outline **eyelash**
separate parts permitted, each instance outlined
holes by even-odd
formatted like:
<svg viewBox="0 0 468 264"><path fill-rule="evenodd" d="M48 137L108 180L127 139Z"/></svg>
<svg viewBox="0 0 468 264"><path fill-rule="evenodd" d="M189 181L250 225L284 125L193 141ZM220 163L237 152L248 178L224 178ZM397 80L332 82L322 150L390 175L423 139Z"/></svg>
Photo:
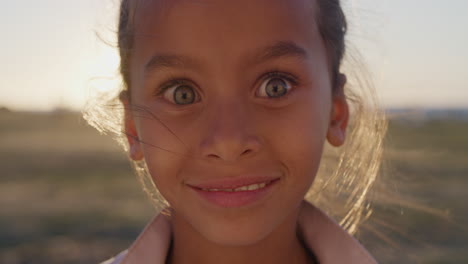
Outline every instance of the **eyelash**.
<svg viewBox="0 0 468 264"><path fill-rule="evenodd" d="M266 99L273 100L278 100L287 97L292 89L299 84L298 78L288 73L277 71L271 71L262 75L259 79L263 79L262 84L266 81L276 78L283 79L292 85L288 88L288 92L284 96L278 97L271 97ZM187 79L183 78L171 78L158 88L154 95L158 97L165 93L167 90L175 86L184 85L193 86L193 82Z"/></svg>
<svg viewBox="0 0 468 264"><path fill-rule="evenodd" d="M161 95L167 90L172 87L191 83L190 81L184 78L172 78L167 81L156 91L155 96L159 96Z"/></svg>

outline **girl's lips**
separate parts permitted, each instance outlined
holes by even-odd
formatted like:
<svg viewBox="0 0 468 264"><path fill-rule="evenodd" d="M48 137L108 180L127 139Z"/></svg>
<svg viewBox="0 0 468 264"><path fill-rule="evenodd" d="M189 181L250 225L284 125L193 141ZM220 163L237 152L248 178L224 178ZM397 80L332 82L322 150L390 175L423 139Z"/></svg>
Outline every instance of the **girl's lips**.
<svg viewBox="0 0 468 264"><path fill-rule="evenodd" d="M196 193L209 202L221 207L230 208L245 206L259 200L268 194L280 179L278 178L271 180L266 181L253 181L251 180L249 184L235 185L227 185L223 184L213 185L205 185L201 188L188 185L196 192ZM231 191L224 191L219 189L234 189L236 188L253 184L260 184L262 183L266 183L265 187L253 190ZM210 191L207 189L218 189L217 191Z"/></svg>

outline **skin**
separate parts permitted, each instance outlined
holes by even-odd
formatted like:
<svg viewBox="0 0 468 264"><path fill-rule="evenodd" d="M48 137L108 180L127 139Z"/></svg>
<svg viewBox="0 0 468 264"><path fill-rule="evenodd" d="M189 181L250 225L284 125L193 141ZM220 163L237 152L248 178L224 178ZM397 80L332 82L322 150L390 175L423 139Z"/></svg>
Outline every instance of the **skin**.
<svg viewBox="0 0 468 264"><path fill-rule="evenodd" d="M242 0L230 1L212 0L208 1L173 1L169 4L159 1L143 1L136 13L134 47L131 60L131 102L124 98L123 103L137 107L143 107L148 110L128 112L125 127L130 146L130 155L135 160L145 159L151 176L161 193L171 205L173 233L173 247L169 257L169 263L231 263L310 263L305 249L299 241L297 233L297 218L301 202L314 180L326 139L334 146L343 145L348 118L348 106L342 90L347 78L342 74L332 94L328 56L315 22L315 5L309 0ZM195 193L187 184L217 178L237 177L249 173L279 176L280 180L273 186L268 195L252 204L238 208L221 208L208 203ZM191 105L177 105L173 100L174 88L156 97L156 90L171 78L183 78L196 95L196 99ZM283 97L269 98L263 89L269 80L264 74L272 71L280 72L294 77L295 82ZM293 43L305 52L301 55L289 53L256 63L258 51L279 42ZM189 57L191 61L149 70L144 69L153 56L163 54Z"/></svg>

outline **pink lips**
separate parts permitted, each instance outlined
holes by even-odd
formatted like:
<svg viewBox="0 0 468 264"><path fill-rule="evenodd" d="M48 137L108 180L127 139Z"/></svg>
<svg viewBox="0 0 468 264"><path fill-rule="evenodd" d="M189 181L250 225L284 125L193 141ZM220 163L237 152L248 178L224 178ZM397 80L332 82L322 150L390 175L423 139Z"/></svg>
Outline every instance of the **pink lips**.
<svg viewBox="0 0 468 264"><path fill-rule="evenodd" d="M259 177L252 177L229 179L217 179L209 181L204 181L203 183L189 184L187 185L203 198L209 202L219 206L229 208L245 206L258 200L265 196L279 180L279 178L261 176ZM265 187L254 190L232 191L234 192L219 190L222 189L233 189L254 184L260 184L263 183L267 183ZM219 191L209 191L206 189L216 189Z"/></svg>

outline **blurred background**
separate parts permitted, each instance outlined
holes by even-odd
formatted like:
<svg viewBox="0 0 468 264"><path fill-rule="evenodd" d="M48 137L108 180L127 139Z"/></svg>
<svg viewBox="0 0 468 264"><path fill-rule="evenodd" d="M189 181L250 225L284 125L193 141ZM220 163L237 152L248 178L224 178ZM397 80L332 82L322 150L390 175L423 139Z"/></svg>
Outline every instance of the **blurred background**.
<svg viewBox="0 0 468 264"><path fill-rule="evenodd" d="M80 112L96 92L113 91L119 86L118 69L119 58L115 46L115 28L118 0L51 0L2 1L0 28L3 36L0 45L0 197L0 263L97 263L128 247L155 212L139 186L125 155L111 138L100 135L83 120ZM468 30L468 2L461 0L342 0L350 23L349 43L360 52L377 88L382 106L388 114L390 121L382 172L383 177L391 177L394 184L388 187L407 199L396 205L375 205L375 215L384 216L386 221L374 221L371 229L364 230L358 237L381 263L468 263L468 166Z"/></svg>

